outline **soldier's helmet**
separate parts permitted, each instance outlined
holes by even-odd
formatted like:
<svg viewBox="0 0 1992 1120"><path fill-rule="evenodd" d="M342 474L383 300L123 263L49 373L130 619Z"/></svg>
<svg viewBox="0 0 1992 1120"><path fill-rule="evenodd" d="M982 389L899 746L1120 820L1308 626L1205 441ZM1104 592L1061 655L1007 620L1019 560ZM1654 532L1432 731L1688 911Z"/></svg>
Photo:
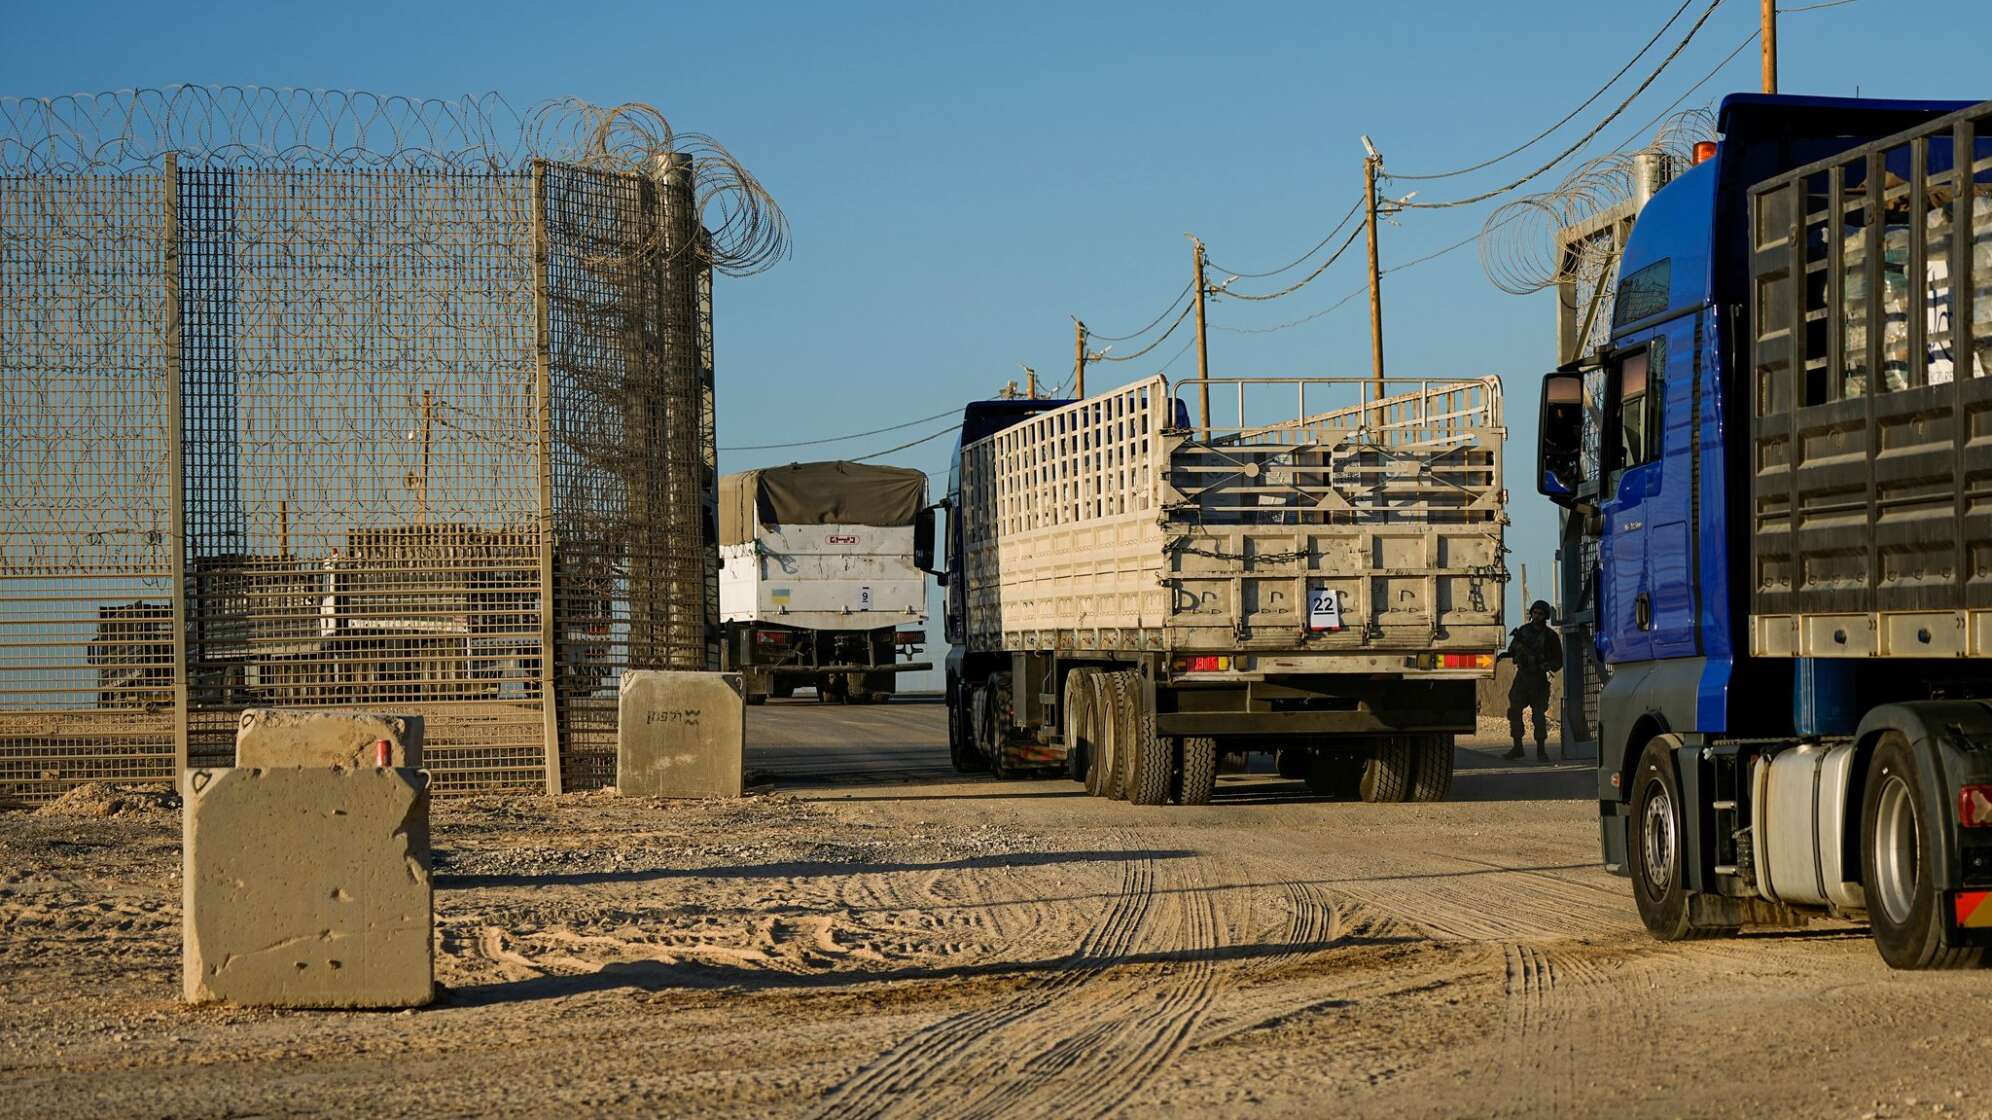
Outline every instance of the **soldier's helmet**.
<svg viewBox="0 0 1992 1120"><path fill-rule="evenodd" d="M1529 606L1529 612L1532 616L1535 612L1540 611L1548 617L1553 620L1554 616L1554 611L1550 604L1546 601L1538 599Z"/></svg>

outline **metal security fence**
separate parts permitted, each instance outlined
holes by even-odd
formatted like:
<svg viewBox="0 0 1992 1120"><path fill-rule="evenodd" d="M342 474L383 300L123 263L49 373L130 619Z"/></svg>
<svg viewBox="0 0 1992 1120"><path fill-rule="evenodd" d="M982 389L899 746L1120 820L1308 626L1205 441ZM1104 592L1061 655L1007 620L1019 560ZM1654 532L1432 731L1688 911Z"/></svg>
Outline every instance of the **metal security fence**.
<svg viewBox="0 0 1992 1120"><path fill-rule="evenodd" d="M0 655L0 791L39 798L86 779L169 779L179 766L228 764L239 711L253 705L362 706L421 712L439 790L588 787L613 781L616 680L625 667L712 667L717 659L710 275L764 268L784 251L782 219L755 182L711 141L674 134L653 110L560 104L514 115L490 98L444 103L257 90L184 91L0 104Z"/></svg>

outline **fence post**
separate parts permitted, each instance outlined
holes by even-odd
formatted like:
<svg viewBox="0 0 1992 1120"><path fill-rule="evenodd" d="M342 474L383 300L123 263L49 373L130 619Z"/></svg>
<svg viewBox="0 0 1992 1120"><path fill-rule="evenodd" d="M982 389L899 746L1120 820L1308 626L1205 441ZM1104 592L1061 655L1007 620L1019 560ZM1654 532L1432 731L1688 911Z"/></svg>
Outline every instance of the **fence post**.
<svg viewBox="0 0 1992 1120"><path fill-rule="evenodd" d="M538 533L539 555L541 686L545 788L549 796L563 792L557 682L555 538L551 452L550 333L548 303L549 252L545 219L546 212L545 159L534 159L531 165L530 214L530 244L532 279L535 456L539 487Z"/></svg>
<svg viewBox="0 0 1992 1120"><path fill-rule="evenodd" d="M162 269L164 388L163 396L167 437L170 569L172 593L171 612L174 704L173 729L176 785L189 765L190 738L187 588L186 584L185 421L182 397L182 344L181 257L179 227L179 183L176 153L167 152L161 170L163 244Z"/></svg>

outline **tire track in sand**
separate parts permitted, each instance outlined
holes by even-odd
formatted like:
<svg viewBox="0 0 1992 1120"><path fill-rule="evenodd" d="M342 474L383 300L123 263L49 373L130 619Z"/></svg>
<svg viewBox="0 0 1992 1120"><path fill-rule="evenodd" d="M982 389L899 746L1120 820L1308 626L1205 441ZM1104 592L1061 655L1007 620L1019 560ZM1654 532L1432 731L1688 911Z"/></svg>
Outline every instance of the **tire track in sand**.
<svg viewBox="0 0 1992 1120"><path fill-rule="evenodd" d="M1155 861L1141 856L1125 863L1120 891L1101 919L1090 929L1066 967L1058 967L1034 979L1021 992L993 1006L957 1014L917 1030L838 1087L815 1115L825 1120L877 1116L904 1110L914 1115L934 1114L913 1096L919 1091L958 1083L965 1068L986 1051L988 1038L1055 1002L1065 991L1085 983L1130 949L1154 898Z"/></svg>

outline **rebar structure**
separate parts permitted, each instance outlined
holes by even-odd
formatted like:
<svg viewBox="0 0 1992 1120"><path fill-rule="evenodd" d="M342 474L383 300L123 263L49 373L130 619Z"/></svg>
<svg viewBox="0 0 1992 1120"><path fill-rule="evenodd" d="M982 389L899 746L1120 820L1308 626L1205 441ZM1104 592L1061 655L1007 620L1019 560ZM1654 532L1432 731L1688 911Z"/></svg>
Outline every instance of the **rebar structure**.
<svg viewBox="0 0 1992 1120"><path fill-rule="evenodd" d="M786 253L786 224L764 189L714 141L673 131L654 108L555 102L517 113L495 96L438 101L288 90L183 88L55 99L0 99L0 770L0 794L41 799L83 780L170 780L181 766L229 764L238 714L247 706L362 707L421 713L427 721L425 756L439 790L591 787L612 782L617 678L623 669L717 667L711 275L758 272Z"/></svg>

